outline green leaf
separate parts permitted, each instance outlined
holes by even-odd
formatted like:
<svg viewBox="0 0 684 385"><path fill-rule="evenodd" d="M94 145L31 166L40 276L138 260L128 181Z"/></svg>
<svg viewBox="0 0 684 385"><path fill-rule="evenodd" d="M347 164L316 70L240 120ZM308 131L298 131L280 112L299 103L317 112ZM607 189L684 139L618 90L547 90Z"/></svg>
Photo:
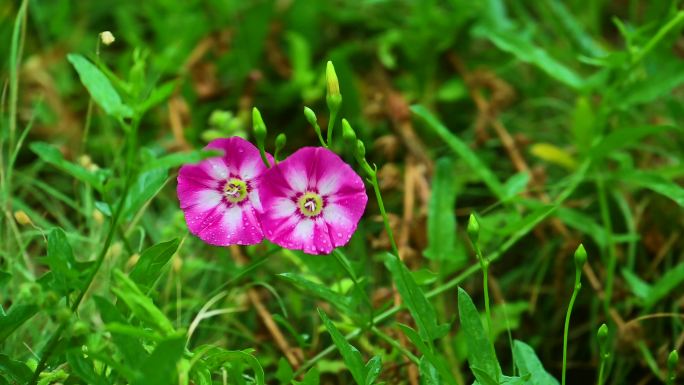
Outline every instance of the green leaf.
<svg viewBox="0 0 684 385"><path fill-rule="evenodd" d="M292 382L298 385L319 385L320 381L320 374L318 369L315 365L306 373L302 381L300 382L294 381Z"/></svg>
<svg viewBox="0 0 684 385"><path fill-rule="evenodd" d="M278 380L280 385L288 385L294 378L294 373L292 368L288 362L283 356L279 360L277 370L275 376Z"/></svg>
<svg viewBox="0 0 684 385"><path fill-rule="evenodd" d="M456 381L448 368L443 356L435 352L433 348L429 346L424 342L416 331L408 326L400 323L398 324L402 331L408 338L424 356L437 371L440 375L448 383L455 383Z"/></svg>
<svg viewBox="0 0 684 385"><path fill-rule="evenodd" d="M439 158L435 165L435 173L433 180L431 196L428 205L428 221L427 225L428 247L423 254L428 258L438 260L451 260L455 262L460 266L466 262L466 255L462 253L458 254L455 246L456 230L456 222L454 209L456 200L457 186L454 182L454 166L452 161L447 158Z"/></svg>
<svg viewBox="0 0 684 385"><path fill-rule="evenodd" d="M627 284L634 295L642 300L646 300L651 294L652 289L651 285L650 285L635 274L626 268L623 268L621 271L624 279Z"/></svg>
<svg viewBox="0 0 684 385"><path fill-rule="evenodd" d="M27 365L22 362L16 361L3 354L0 354L0 373L6 378L8 378L18 384L27 384L30 380L32 376L33 372ZM4 331L1 327L0 330ZM0 342L2 341L0 338Z"/></svg>
<svg viewBox="0 0 684 385"><path fill-rule="evenodd" d="M175 331L171 323L161 310L156 307L151 299L141 292L137 285L132 280L119 270L115 270L113 274L115 286L111 289L114 294L123 301L135 316L149 326L154 328L163 335L172 335Z"/></svg>
<svg viewBox="0 0 684 385"><path fill-rule="evenodd" d="M159 343L148 358L141 362L139 368L141 375L137 380L132 382L133 385L167 385L175 382L172 379L177 378L176 369L176 364L183 355L185 350L186 338L186 334L178 334L167 339Z"/></svg>
<svg viewBox="0 0 684 385"><path fill-rule="evenodd" d="M365 385L371 385L375 382L379 375L382 367L382 360L380 356L374 356L369 359L364 368Z"/></svg>
<svg viewBox="0 0 684 385"><path fill-rule="evenodd" d="M136 181L130 188L129 194L127 195L124 208L124 215L126 218L130 218L137 214L142 207L150 200L159 193L167 180L168 176L168 170L160 169L156 169L140 173Z"/></svg>
<svg viewBox="0 0 684 385"><path fill-rule="evenodd" d="M344 337L338 330L333 323L321 309L318 309L318 312L335 345L340 352L344 360L354 379L358 385L365 385L365 370L363 360L359 351L347 341Z"/></svg>
<svg viewBox="0 0 684 385"><path fill-rule="evenodd" d="M142 171L147 171L159 169L166 170L186 164L194 164L213 157L221 156L223 153L219 151L211 150L203 151L193 151L181 153L175 153L166 155L146 163Z"/></svg>
<svg viewBox="0 0 684 385"><path fill-rule="evenodd" d="M112 333L112 340L114 344L118 349L123 357L123 361L130 367L134 367L142 359L148 356L148 354L138 339L121 333ZM100 296L93 296L94 300L101 317L106 325L115 324L130 325L124 315L117 309L115 305L105 298Z"/></svg>
<svg viewBox="0 0 684 385"><path fill-rule="evenodd" d="M648 136L660 134L672 130L681 132L681 128L675 126L661 125L646 125L642 126L621 128L613 131L601 139L590 151L594 159L600 159L610 154L619 149L632 146L637 146L641 144L643 139Z"/></svg>
<svg viewBox="0 0 684 385"><path fill-rule="evenodd" d="M419 366L419 370L421 382L421 385L441 385L442 383L439 377L437 369L435 368L425 356L420 358Z"/></svg>
<svg viewBox="0 0 684 385"><path fill-rule="evenodd" d="M330 289L326 286L314 282L295 273L281 273L276 276L296 285L306 293L326 301L342 310L350 312L352 311L351 306L351 299Z"/></svg>
<svg viewBox="0 0 684 385"><path fill-rule="evenodd" d="M675 88L684 83L684 64L679 60L656 60L651 61L656 65L653 65L649 75L633 83L620 92L619 97L615 100L619 109L627 109L636 105L653 101L669 93Z"/></svg>
<svg viewBox="0 0 684 385"><path fill-rule="evenodd" d="M204 345L197 349L198 353L196 354L201 354L203 360L208 369L212 372L227 364L236 363L240 364L245 363L250 366L254 373L257 385L265 385L265 375L262 367L258 360L251 354L245 351L230 351L214 346L208 345Z"/></svg>
<svg viewBox="0 0 684 385"><path fill-rule="evenodd" d="M422 119L431 129L435 131L450 148L473 170L495 195L499 200L505 200L505 195L503 185L489 168L481 161L473 150L457 136L450 132L448 128L441 123L437 118L424 107L420 105L411 106L411 111Z"/></svg>
<svg viewBox="0 0 684 385"><path fill-rule="evenodd" d="M482 325L479 313L468 294L464 290L459 287L458 292L458 308L462 329L465 335L466 342L468 349L468 360L470 367L478 381L482 384L486 384L487 379L481 373L485 373L497 383L502 374L493 346L488 337ZM477 369L483 372L478 374Z"/></svg>
<svg viewBox="0 0 684 385"><path fill-rule="evenodd" d="M618 173L618 177L624 182L639 187L648 189L660 194L671 199L680 206L684 207L684 188L654 172L648 171L635 170Z"/></svg>
<svg viewBox="0 0 684 385"><path fill-rule="evenodd" d="M68 54L67 58L74 67L78 73L82 83L87 88L93 99L107 114L116 118L129 118L133 116L133 112L130 107L125 105L107 77L96 66L79 54Z"/></svg>
<svg viewBox="0 0 684 385"><path fill-rule="evenodd" d="M47 256L43 261L48 264L52 273L53 281L53 288L62 295L66 296L73 291L80 289L83 286L79 279L79 273L76 267L76 262L74 258L72 249L64 232L61 228L53 228L48 235Z"/></svg>
<svg viewBox="0 0 684 385"><path fill-rule="evenodd" d="M573 114L572 131L574 138L575 146L580 154L586 154L589 150L595 135L595 115L592 109L592 107L587 97L581 96L576 99L575 108Z"/></svg>
<svg viewBox="0 0 684 385"><path fill-rule="evenodd" d="M104 172L91 172L80 166L65 160L61 152L53 146L42 142L32 142L29 146L32 151L42 160L50 164L67 173L80 181L85 183L101 193L103 189Z"/></svg>
<svg viewBox="0 0 684 385"><path fill-rule="evenodd" d="M408 308L418 327L418 331L423 341L431 345L432 341L443 336L449 330L449 325L446 324L442 325L438 324L435 310L423 292L414 280L411 274L402 261L396 256L387 252L385 259L385 265L390 272L393 280L402 299Z"/></svg>
<svg viewBox="0 0 684 385"><path fill-rule="evenodd" d="M660 277L657 281L652 284L649 294L645 301L645 306L649 307L654 305L663 298L670 294L675 293L675 289L684 282L684 262L681 262L673 268L667 270L667 272Z"/></svg>
<svg viewBox="0 0 684 385"><path fill-rule="evenodd" d="M0 290L4 288L7 283L11 279L12 275L9 273L5 271L0 270Z"/></svg>
<svg viewBox="0 0 684 385"><path fill-rule="evenodd" d="M533 348L521 341L515 340L513 351L515 364L518 369L521 376L531 375L527 383L531 385L558 385L558 381L550 374L545 370L541 362L537 356Z"/></svg>
<svg viewBox="0 0 684 385"><path fill-rule="evenodd" d="M107 385L109 384L104 377L96 373L91 357L85 357L79 348L71 351L67 352L67 362L68 362L72 372L79 378L89 385Z"/></svg>
<svg viewBox="0 0 684 385"><path fill-rule="evenodd" d="M527 172L518 172L509 178L505 183L503 187L504 193L506 199L512 199L517 195L524 191L530 179L530 174Z"/></svg>
<svg viewBox="0 0 684 385"><path fill-rule="evenodd" d="M140 287L150 289L163 272L165 266L178 249L180 243L180 239L174 239L170 241L159 243L146 249L142 252L138 261L129 274L130 278Z"/></svg>
<svg viewBox="0 0 684 385"><path fill-rule="evenodd" d="M503 51L513 54L519 60L534 65L551 77L576 90L580 90L585 86L585 82L579 75L569 68L557 61L544 50L537 46L522 34L516 31L500 29L486 24L480 24L471 31L475 37L487 39Z"/></svg>
<svg viewBox="0 0 684 385"><path fill-rule="evenodd" d="M0 316L0 345L4 342L8 336L12 334L15 330L35 315L39 309L36 305L32 304L15 303L10 308L6 315Z"/></svg>

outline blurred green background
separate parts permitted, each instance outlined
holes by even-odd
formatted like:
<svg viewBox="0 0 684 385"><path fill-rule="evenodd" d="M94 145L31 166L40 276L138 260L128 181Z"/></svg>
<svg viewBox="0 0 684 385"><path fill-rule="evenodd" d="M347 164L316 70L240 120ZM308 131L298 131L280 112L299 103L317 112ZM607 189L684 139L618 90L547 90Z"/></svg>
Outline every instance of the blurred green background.
<svg viewBox="0 0 684 385"><path fill-rule="evenodd" d="M482 227L481 246L492 257L491 280L497 353L506 372L512 365L508 335L532 345L548 371L560 378L563 321L574 278L572 253L581 241L590 253L570 332L569 384L594 383L600 358L595 333L603 321L610 326L609 384L666 383L668 353L684 343L683 155L684 14L679 1L595 0L483 1L145 0L98 1L30 0L19 36L24 47L18 67L17 134L10 134L12 109L10 64L12 34L21 1L0 0L0 83L2 87L3 177L3 211L0 248L0 296L3 314L17 304L34 306L22 322L5 318L0 353L34 367L37 355L60 323L59 310L70 297L50 302L44 274L54 268L46 256L45 234L55 226L63 228L79 263L95 260L105 237L108 212L123 184L125 135L117 121L94 104L65 55L78 52L101 67L127 104L144 110L137 136L137 161L141 167L165 154L201 149L210 139L235 135L251 138L251 108L257 105L269 128L270 151L276 134L287 133L286 153L319 143L302 112L304 105L315 109L321 126L326 127L325 63L333 60L343 96L343 112L366 145L368 160L377 164L381 187L404 261L429 297L441 322L456 322L435 348L459 383L472 383L463 336L457 320L455 284L464 287L482 310L482 284L464 228L469 214L476 211ZM149 296L177 333L195 328L187 347L192 353L205 344L231 350L252 348L270 383L279 383L283 350L246 293L254 288L301 363L319 369L322 384L346 384L352 381L338 352L317 356L332 344L315 311L319 306L336 319L344 332L356 331L365 321L319 291L323 286L357 304L370 300L377 314L394 306L392 280L381 259L389 246L374 198L355 236L344 252L364 289L358 294L337 259L278 250L268 245L239 251L210 247L188 234L175 194L175 167L142 173L102 270L50 365L55 381L86 384L90 380L67 359L69 349L89 348L95 369L123 353L91 295L115 298L110 289L123 284L111 275L116 268L128 271L146 247L178 237L182 243ZM396 324L413 322L404 312L379 324L385 336L365 330L351 342L367 357L379 354L384 362L380 378L388 384L416 384L416 364L406 359L405 349L421 357ZM136 319L127 332L150 347L158 340ZM225 310L191 327L200 310L216 293L223 293L211 306ZM25 128L30 126L11 173L7 156ZM101 191L87 184L65 162L107 184ZM118 383L126 378L126 364L112 368L104 383ZM227 363L230 380L243 384L242 365ZM111 31L116 40L109 46L97 42L102 31ZM353 165L352 156L339 139L334 147ZM222 371L215 369L213 383L222 383ZM236 252L252 262L235 260ZM400 340L401 350L387 341Z"/></svg>

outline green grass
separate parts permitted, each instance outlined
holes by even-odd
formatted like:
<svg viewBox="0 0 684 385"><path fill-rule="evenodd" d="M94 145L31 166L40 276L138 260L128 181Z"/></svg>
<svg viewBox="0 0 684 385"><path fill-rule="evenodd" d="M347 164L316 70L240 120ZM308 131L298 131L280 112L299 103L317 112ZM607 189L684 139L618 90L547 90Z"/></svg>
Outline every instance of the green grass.
<svg viewBox="0 0 684 385"><path fill-rule="evenodd" d="M683 109L684 60L681 53L684 14L678 1L547 0L539 1L295 1L173 0L84 2L26 0L0 3L0 357L0 384L473 384L639 384L675 384L682 370L674 352L684 344L684 264ZM175 192L178 167L216 155L200 150L211 139L238 135L263 144L271 154L280 135L279 161L303 146L328 145L365 178L369 203L351 243L327 256L311 256L270 244L225 248L208 246L188 232ZM580 243L587 249L588 261L576 276L573 253ZM251 129L254 106L269 129L263 138ZM327 62L333 61L342 101L339 112L331 75ZM110 46L98 41L105 29L117 38ZM471 213L480 225L477 235L466 230Z"/></svg>

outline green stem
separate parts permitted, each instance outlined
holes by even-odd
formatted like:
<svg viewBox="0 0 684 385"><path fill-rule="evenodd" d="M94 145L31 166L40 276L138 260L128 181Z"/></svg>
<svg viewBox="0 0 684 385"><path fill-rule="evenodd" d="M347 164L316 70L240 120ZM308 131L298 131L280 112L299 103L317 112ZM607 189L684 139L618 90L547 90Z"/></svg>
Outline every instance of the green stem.
<svg viewBox="0 0 684 385"><path fill-rule="evenodd" d="M603 385L604 381L604 373L606 361L604 354L602 354L601 359L600 367L599 369L598 380L597 384L599 385Z"/></svg>
<svg viewBox="0 0 684 385"><path fill-rule="evenodd" d="M124 206L133 177L132 173L135 155L135 150L130 148L136 144L137 127L139 120L135 119L128 133L128 142L129 149L127 155L124 188L111 221L111 225L103 246L99 254L84 286L70 307L70 311L74 314L78 311L78 309L101 267L112 242L118 226L118 222L123 211ZM62 323L48 341L44 349L38 364L28 385L36 385L40 375L47 365L47 361L54 352L60 340L62 334L68 323Z"/></svg>
<svg viewBox="0 0 684 385"><path fill-rule="evenodd" d="M562 372L562 378L561 385L566 385L567 354L568 337L570 320L573 307L577 296L581 287L580 276L581 278L581 272L576 272L575 285L573 291L566 314L564 327L563 342L563 349Z"/></svg>
<svg viewBox="0 0 684 385"><path fill-rule="evenodd" d="M400 344L396 339L389 336L376 327L373 327L371 330L379 337L386 342L399 351L413 362L414 364L418 365L420 361L416 356L407 349Z"/></svg>
<svg viewBox="0 0 684 385"><path fill-rule="evenodd" d="M333 250L333 254L338 262L342 267L352 281L354 286L354 289L359 292L367 306L369 307L369 323L368 327L373 329L374 325L373 321L374 317L374 309L370 300L366 294L362 289L359 284L358 280L355 274L351 268L346 261L344 254L337 248Z"/></svg>
<svg viewBox="0 0 684 385"><path fill-rule="evenodd" d="M632 66L640 62L669 32L680 24L684 19L684 11L679 11L675 16L662 27L658 31L634 57L632 62Z"/></svg>
<svg viewBox="0 0 684 385"><path fill-rule="evenodd" d="M599 175L596 182L597 184L598 195L600 210L603 225L606 230L606 239L608 260L606 276L604 303L604 310L606 314L608 314L611 303L617 258L613 243L612 232L612 225L604 181L601 175Z"/></svg>
<svg viewBox="0 0 684 385"><path fill-rule="evenodd" d="M491 262L483 256L482 252L477 243L472 246L474 246L483 276L483 286L484 298L488 332L490 339L493 343L493 337L491 323L491 316L489 295L488 280L488 269Z"/></svg>
<svg viewBox="0 0 684 385"><path fill-rule="evenodd" d="M374 190L384 224L387 233L391 244L392 250L395 256L399 259L399 253L398 248L396 244L392 230L389 223L389 219L385 209L379 186L377 178L377 173L375 170L371 170L371 178L370 180ZM370 167L367 168L370 169Z"/></svg>
<svg viewBox="0 0 684 385"><path fill-rule="evenodd" d="M327 132L327 146L332 146L332 139L334 127L337 116L338 110L336 109L332 109L329 118Z"/></svg>

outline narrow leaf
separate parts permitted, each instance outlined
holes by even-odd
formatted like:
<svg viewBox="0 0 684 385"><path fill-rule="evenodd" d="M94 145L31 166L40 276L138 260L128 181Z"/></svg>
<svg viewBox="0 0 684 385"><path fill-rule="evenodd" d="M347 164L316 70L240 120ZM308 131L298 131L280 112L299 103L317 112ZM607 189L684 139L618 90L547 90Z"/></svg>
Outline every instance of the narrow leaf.
<svg viewBox="0 0 684 385"><path fill-rule="evenodd" d="M458 254L455 247L456 231L456 222L454 208L456 198L457 186L454 182L454 169L453 162L447 158L441 158L436 162L435 169L435 174L433 178L431 196L428 205L428 221L427 225L428 247L423 254L428 258L438 260L451 260L461 264L465 262L466 255L462 254Z"/></svg>
<svg viewBox="0 0 684 385"><path fill-rule="evenodd" d="M358 385L365 385L365 367L360 352L346 340L333 323L321 309L318 309L318 312L335 345L340 352L344 360L354 379Z"/></svg>
<svg viewBox="0 0 684 385"><path fill-rule="evenodd" d="M139 368L141 375L139 379L133 382L133 385L167 385L173 383L173 379L177 378L176 369L176 364L180 359L185 351L186 337L183 333L171 337L159 343L148 358L141 363Z"/></svg>
<svg viewBox="0 0 684 385"><path fill-rule="evenodd" d="M107 77L91 62L79 54L68 54L67 58L74 67L78 73L82 83L87 88L93 99L109 115L118 118L130 118L133 114L131 108L125 105Z"/></svg>
<svg viewBox="0 0 684 385"><path fill-rule="evenodd" d="M466 342L468 349L468 362L475 376L480 383L485 384L487 379L477 373L475 367L488 375L489 377L498 381L502 373L493 346L488 337L482 325L480 315L468 294L463 289L458 288L458 310L462 328L465 335Z"/></svg>
<svg viewBox="0 0 684 385"><path fill-rule="evenodd" d="M86 183L98 191L103 191L103 185L104 175L100 171L99 173L91 172L80 166L65 160L61 152L53 146L42 142L32 142L29 146L32 151L42 160L56 167L82 182Z"/></svg>
<svg viewBox="0 0 684 385"><path fill-rule="evenodd" d="M146 249L142 252L138 261L129 274L130 278L141 288L150 288L161 275L166 265L178 248L180 243L180 239L173 239L173 240L157 244Z"/></svg>

